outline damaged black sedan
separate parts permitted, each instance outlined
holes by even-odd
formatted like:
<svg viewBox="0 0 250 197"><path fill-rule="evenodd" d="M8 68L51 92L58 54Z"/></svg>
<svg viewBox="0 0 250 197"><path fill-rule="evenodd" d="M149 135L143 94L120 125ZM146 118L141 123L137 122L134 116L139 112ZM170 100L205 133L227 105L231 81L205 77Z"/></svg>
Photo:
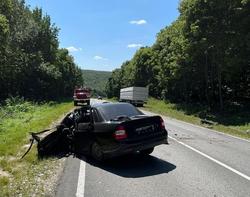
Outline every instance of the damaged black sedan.
<svg viewBox="0 0 250 197"><path fill-rule="evenodd" d="M168 133L165 127L163 119L159 116L149 116L145 115L131 104L125 103L100 103L89 106L85 106L76 109L67 115L61 123L57 130L42 140L38 140L38 153L41 155L45 155L52 151L52 152L65 151L80 155L90 155L95 159L100 161L109 158L125 154L136 152L145 155L152 153L156 145L167 144ZM56 141L58 143L52 143Z"/></svg>

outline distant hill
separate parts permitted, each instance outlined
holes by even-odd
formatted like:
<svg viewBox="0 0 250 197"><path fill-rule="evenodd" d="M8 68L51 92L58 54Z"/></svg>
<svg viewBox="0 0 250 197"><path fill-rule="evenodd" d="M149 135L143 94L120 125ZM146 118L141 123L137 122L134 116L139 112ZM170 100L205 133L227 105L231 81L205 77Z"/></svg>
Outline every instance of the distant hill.
<svg viewBox="0 0 250 197"><path fill-rule="evenodd" d="M105 86L109 78L110 76L111 78L111 72L105 71L86 70L83 70L83 75L85 86L90 87L93 91L92 93L95 95L99 95L103 96L107 95L105 93Z"/></svg>

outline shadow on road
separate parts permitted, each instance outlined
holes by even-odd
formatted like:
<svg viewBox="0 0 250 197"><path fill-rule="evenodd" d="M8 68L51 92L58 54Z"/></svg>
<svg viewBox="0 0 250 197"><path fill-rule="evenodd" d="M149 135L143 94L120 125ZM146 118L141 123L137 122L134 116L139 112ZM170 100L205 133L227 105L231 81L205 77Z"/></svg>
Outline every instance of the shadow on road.
<svg viewBox="0 0 250 197"><path fill-rule="evenodd" d="M177 167L173 164L153 156L141 156L137 154L131 154L133 155L128 155L120 157L114 158L111 160L106 161L102 163L97 162L90 158L86 160L85 161L91 165L93 165L116 175L128 178L137 178L151 176L160 174L167 173L175 169Z"/></svg>

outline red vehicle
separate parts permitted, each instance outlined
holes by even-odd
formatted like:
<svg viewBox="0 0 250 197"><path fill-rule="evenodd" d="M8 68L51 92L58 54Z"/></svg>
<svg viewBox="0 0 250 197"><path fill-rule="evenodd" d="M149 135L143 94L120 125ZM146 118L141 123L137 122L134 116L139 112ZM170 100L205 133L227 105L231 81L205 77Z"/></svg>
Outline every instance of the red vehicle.
<svg viewBox="0 0 250 197"><path fill-rule="evenodd" d="M74 106L77 106L79 102L80 103L87 103L85 104L90 105L90 89L88 88L76 88L74 91L74 97L73 95L74 101Z"/></svg>

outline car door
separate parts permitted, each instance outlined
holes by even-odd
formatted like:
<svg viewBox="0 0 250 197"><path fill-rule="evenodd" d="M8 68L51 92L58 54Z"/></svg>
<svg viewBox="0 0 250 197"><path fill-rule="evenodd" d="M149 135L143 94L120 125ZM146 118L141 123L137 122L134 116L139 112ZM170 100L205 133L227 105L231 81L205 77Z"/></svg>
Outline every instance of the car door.
<svg viewBox="0 0 250 197"><path fill-rule="evenodd" d="M93 135L94 125L93 116L91 108L89 109L88 109L81 114L82 116L81 121L77 123L76 129L74 137L74 144L75 152L79 154L88 154L90 150L94 139Z"/></svg>
<svg viewBox="0 0 250 197"><path fill-rule="evenodd" d="M96 108L94 108L92 109L94 124L94 128L93 132L94 132L95 141L101 146L107 148L113 146L115 141L114 142L113 133L114 132L116 125L114 124L112 124L103 119L103 118L99 112Z"/></svg>

